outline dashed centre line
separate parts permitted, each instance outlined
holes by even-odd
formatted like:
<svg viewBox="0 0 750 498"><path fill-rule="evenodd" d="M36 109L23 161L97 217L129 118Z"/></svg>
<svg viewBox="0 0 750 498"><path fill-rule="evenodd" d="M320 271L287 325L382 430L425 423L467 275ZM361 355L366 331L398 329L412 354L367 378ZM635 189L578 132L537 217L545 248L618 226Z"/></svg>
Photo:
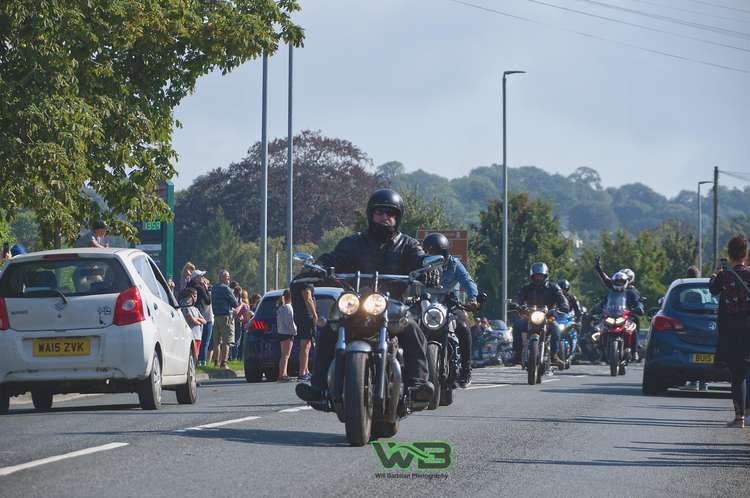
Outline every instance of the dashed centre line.
<svg viewBox="0 0 750 498"><path fill-rule="evenodd" d="M201 431L200 430L210 429L233 424L249 421L256 420L261 417L255 416L249 416L241 418L228 420L220 422L211 423L198 426L175 430L174 432Z"/></svg>
<svg viewBox="0 0 750 498"><path fill-rule="evenodd" d="M485 389L492 388L509 386L511 384L495 384L493 385L477 385L468 387L464 390L470 390Z"/></svg>
<svg viewBox="0 0 750 498"><path fill-rule="evenodd" d="M0 468L0 476L6 476L16 472L63 460L114 449L129 445L129 443L117 442L89 448L88 448L67 453L60 455L45 458L17 465Z"/></svg>
<svg viewBox="0 0 750 498"><path fill-rule="evenodd" d="M295 407L279 410L278 413L295 413L301 411L308 410L312 410L312 407L308 405L304 405L296 407Z"/></svg>

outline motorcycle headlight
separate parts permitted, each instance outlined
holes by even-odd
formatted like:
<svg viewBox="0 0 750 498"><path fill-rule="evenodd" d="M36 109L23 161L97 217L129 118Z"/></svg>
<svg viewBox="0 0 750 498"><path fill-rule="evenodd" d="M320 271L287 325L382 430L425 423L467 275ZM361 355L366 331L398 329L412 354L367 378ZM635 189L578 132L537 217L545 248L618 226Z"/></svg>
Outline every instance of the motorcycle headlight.
<svg viewBox="0 0 750 498"><path fill-rule="evenodd" d="M626 320L625 319L625 318L620 317L615 320L615 324L619 326L624 324Z"/></svg>
<svg viewBox="0 0 750 498"><path fill-rule="evenodd" d="M343 293L339 298L337 305L340 312L345 315L349 316L354 314L359 309L360 303L359 297L352 293Z"/></svg>
<svg viewBox="0 0 750 498"><path fill-rule="evenodd" d="M387 300L383 295L375 293L370 295L364 300L363 304L363 308L365 312L371 315L378 315L382 314L385 310L387 306Z"/></svg>
<svg viewBox="0 0 750 498"><path fill-rule="evenodd" d="M531 313L530 317L530 321L535 325L540 325L544 323L545 317L545 313L541 311L535 311Z"/></svg>
<svg viewBox="0 0 750 498"><path fill-rule="evenodd" d="M423 325L427 328L431 330L436 330L440 328L443 324L445 320L446 316L444 312L441 308L437 307L429 307L424 313L422 319Z"/></svg>
<svg viewBox="0 0 750 498"><path fill-rule="evenodd" d="M607 325L611 325L613 326L617 324L616 320L612 318L607 318L605 321L605 322Z"/></svg>

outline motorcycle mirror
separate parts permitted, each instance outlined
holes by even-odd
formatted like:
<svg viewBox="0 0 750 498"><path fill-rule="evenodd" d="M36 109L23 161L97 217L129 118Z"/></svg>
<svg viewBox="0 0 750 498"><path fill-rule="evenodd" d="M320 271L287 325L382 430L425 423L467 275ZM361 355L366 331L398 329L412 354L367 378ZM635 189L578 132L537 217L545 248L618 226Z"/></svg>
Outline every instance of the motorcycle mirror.
<svg viewBox="0 0 750 498"><path fill-rule="evenodd" d="M305 263L314 261L314 257L311 255L307 253L300 252L298 253L294 253L292 258L296 261Z"/></svg>
<svg viewBox="0 0 750 498"><path fill-rule="evenodd" d="M487 300L488 299L488 295L485 293L483 292L479 294L477 298L477 302L480 304L484 304Z"/></svg>
<svg viewBox="0 0 750 498"><path fill-rule="evenodd" d="M431 269L442 265L444 261L444 257L440 255L436 255L434 256L427 256L423 259L422 263L423 265L423 269Z"/></svg>

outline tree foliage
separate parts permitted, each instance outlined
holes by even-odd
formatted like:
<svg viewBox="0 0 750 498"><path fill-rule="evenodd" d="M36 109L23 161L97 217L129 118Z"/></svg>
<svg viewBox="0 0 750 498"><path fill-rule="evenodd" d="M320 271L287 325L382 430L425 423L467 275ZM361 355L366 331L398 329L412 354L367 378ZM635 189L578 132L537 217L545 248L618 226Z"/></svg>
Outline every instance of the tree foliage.
<svg viewBox="0 0 750 498"><path fill-rule="evenodd" d="M133 239L136 229L126 220L168 219L172 216L165 204L153 194L158 185L174 176L172 138L174 124L173 109L194 89L197 78L217 68L226 73L265 50L273 53L280 42L302 43L302 30L291 22L290 14L300 8L295 0L212 0L143 2L138 0L94 0L78 2L8 0L0 4L0 192L0 207L8 218L24 207L35 211L45 246L76 238L81 222L101 217L100 207L81 191L85 185L99 193L111 210L103 215L115 229Z"/></svg>

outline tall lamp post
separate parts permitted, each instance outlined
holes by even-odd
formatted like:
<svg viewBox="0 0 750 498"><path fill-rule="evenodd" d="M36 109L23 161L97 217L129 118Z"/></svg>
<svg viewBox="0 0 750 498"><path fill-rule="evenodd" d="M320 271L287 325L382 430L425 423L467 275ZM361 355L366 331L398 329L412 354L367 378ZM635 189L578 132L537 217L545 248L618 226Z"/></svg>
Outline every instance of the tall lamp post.
<svg viewBox="0 0 750 498"><path fill-rule="evenodd" d="M504 71L502 81L502 108L503 158L502 162L503 166L503 184L502 188L503 196L502 200L503 204L502 245L502 264L501 268L502 274L501 311L502 319L507 325L508 267L508 217L509 213L508 204L508 182L507 149L506 102L506 84L507 76L514 74L522 74L526 71Z"/></svg>
<svg viewBox="0 0 750 498"><path fill-rule="evenodd" d="M697 184L698 206L698 249L697 253L698 265L699 270L701 273L703 268L702 245L702 236L703 232L702 223L702 212L701 185L706 184L710 184L714 181L699 181Z"/></svg>

